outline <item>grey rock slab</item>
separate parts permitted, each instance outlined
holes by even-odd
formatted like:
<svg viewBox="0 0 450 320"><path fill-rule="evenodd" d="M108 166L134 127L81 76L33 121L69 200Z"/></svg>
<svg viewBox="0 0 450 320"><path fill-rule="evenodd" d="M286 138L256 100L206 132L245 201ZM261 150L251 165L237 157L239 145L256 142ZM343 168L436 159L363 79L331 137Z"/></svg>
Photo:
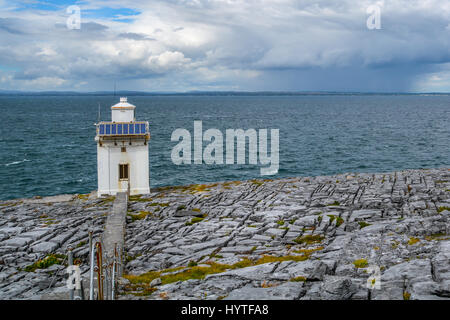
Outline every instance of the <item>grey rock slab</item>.
<svg viewBox="0 0 450 320"><path fill-rule="evenodd" d="M193 217L193 216L197 217L201 217L204 213L198 211L186 210L178 210L172 215L175 217Z"/></svg>
<svg viewBox="0 0 450 320"><path fill-rule="evenodd" d="M430 260L426 259L417 259L392 266L385 270L381 277L381 281L384 282L402 281L406 279L410 282L415 282L431 280L432 277L431 272L431 265Z"/></svg>
<svg viewBox="0 0 450 320"><path fill-rule="evenodd" d="M2 233L8 235L12 235L20 233L23 229L22 227L4 227L0 229L0 233Z"/></svg>
<svg viewBox="0 0 450 320"><path fill-rule="evenodd" d="M353 264L342 264L338 265L335 271L335 275L340 276L345 276L352 277L356 275L355 268Z"/></svg>
<svg viewBox="0 0 450 320"><path fill-rule="evenodd" d="M252 249L252 247L248 246L232 246L228 247L222 247L220 251L220 253L249 253Z"/></svg>
<svg viewBox="0 0 450 320"><path fill-rule="evenodd" d="M286 230L282 229L275 228L271 228L267 230L266 229L265 234L266 234L270 236L283 236L286 232Z"/></svg>
<svg viewBox="0 0 450 320"><path fill-rule="evenodd" d="M32 242L33 242L33 239L29 238L21 237L14 237L3 242L4 245L16 247L23 247Z"/></svg>
<svg viewBox="0 0 450 320"><path fill-rule="evenodd" d="M76 231L72 230L70 230L60 234L59 234L55 237L49 239L49 241L56 243L59 245L61 245L71 237Z"/></svg>
<svg viewBox="0 0 450 320"><path fill-rule="evenodd" d="M250 236L255 234L259 232L260 230L259 228L255 227L246 227L244 228L240 231L241 236L242 235L248 235Z"/></svg>
<svg viewBox="0 0 450 320"><path fill-rule="evenodd" d="M261 281L269 277L267 276L271 274L278 263L268 263L239 269L237 269L223 272L223 273L207 275L205 279L217 278L226 277L233 277L251 280L259 280Z"/></svg>
<svg viewBox="0 0 450 320"><path fill-rule="evenodd" d="M23 233L20 234L21 237L25 237L33 239L35 241L40 239L45 236L51 232L51 229L39 228L41 229L34 229L34 230Z"/></svg>
<svg viewBox="0 0 450 320"><path fill-rule="evenodd" d="M372 290L371 300L404 300L404 295L403 297L404 291L404 282L402 281L391 281L387 282L385 281L381 281L381 285L380 290Z"/></svg>
<svg viewBox="0 0 450 320"><path fill-rule="evenodd" d="M242 288L233 290L224 300L293 300L299 298L303 291L303 283L295 282L288 282L277 286L267 288L246 286Z"/></svg>
<svg viewBox="0 0 450 320"><path fill-rule="evenodd" d="M322 298L328 300L346 300L351 298L358 290L358 286L353 283L351 279L346 277L332 276L326 276L323 280L321 295Z"/></svg>
<svg viewBox="0 0 450 320"><path fill-rule="evenodd" d="M311 227L315 225L317 221L318 217L317 215L312 215L314 216L308 216L302 217L298 219L294 222L294 225L299 226L307 227Z"/></svg>
<svg viewBox="0 0 450 320"><path fill-rule="evenodd" d="M57 243L53 242L40 242L42 243L38 243L32 246L31 247L32 252L47 253L54 252L59 246Z"/></svg>
<svg viewBox="0 0 450 320"><path fill-rule="evenodd" d="M307 210L307 207L305 206L292 206L288 208L290 214L292 214L296 215Z"/></svg>
<svg viewBox="0 0 450 320"><path fill-rule="evenodd" d="M288 261L282 262L276 270L271 276L271 279L280 279L287 280L298 277L304 277L309 280L322 280L324 275L326 274L329 269L328 265L322 261L316 260L307 260L298 262Z"/></svg>
<svg viewBox="0 0 450 320"><path fill-rule="evenodd" d="M4 259L6 254L10 254L14 252L18 251L18 247L4 244L5 243L1 243L0 250L0 257L2 257L4 261Z"/></svg>
<svg viewBox="0 0 450 320"><path fill-rule="evenodd" d="M251 239L243 239L245 240L236 239L237 246L238 245L246 246L252 248L254 246L258 246L260 245L260 241L256 241Z"/></svg>
<svg viewBox="0 0 450 320"><path fill-rule="evenodd" d="M264 221L268 222L269 221L276 221L281 219L286 213L286 212L279 210L275 210L271 211L268 211L258 212L250 216L250 219L257 222Z"/></svg>
<svg viewBox="0 0 450 320"><path fill-rule="evenodd" d="M162 282L160 278L157 278L153 280L150 282L150 285L151 287L155 287L161 284Z"/></svg>
<svg viewBox="0 0 450 320"><path fill-rule="evenodd" d="M332 251L341 250L345 248L351 243L352 239L351 235L343 235L339 236L336 236L332 242L325 248L323 252L327 252Z"/></svg>
<svg viewBox="0 0 450 320"><path fill-rule="evenodd" d="M68 300L70 299L70 295L67 288L65 287L57 287L59 288L54 288L50 293L46 293L41 295L41 300Z"/></svg>
<svg viewBox="0 0 450 320"><path fill-rule="evenodd" d="M227 237L222 237L210 241L188 245L182 246L179 248L186 251L195 252L209 248L214 247L219 247L225 244L226 242L229 238Z"/></svg>
<svg viewBox="0 0 450 320"><path fill-rule="evenodd" d="M438 252L432 259L431 262L433 266L433 270L437 281L450 280L450 241L442 241L439 243Z"/></svg>
<svg viewBox="0 0 450 320"><path fill-rule="evenodd" d="M24 203L29 204L42 204L53 203L68 202L73 200L75 196L76 195L70 194L63 194L65 195L60 195L44 197L39 199L26 199L25 198Z"/></svg>
<svg viewBox="0 0 450 320"><path fill-rule="evenodd" d="M215 291L219 290L221 296L227 295L230 292L235 289L241 288L241 287L250 282L250 280L245 280L233 278L227 278L223 277L225 278L213 278L209 280L205 280L204 285L205 288L209 290L213 290Z"/></svg>
<svg viewBox="0 0 450 320"><path fill-rule="evenodd" d="M363 210L359 210L353 211L350 217L349 222L360 221L368 219L372 219L377 217L381 217L381 210L365 209L361 209Z"/></svg>
<svg viewBox="0 0 450 320"><path fill-rule="evenodd" d="M258 234L257 234L253 236L252 239L258 241L267 242L272 240L270 236L266 236Z"/></svg>
<svg viewBox="0 0 450 320"><path fill-rule="evenodd" d="M243 259L237 256L234 255L232 256L221 258L215 261L216 263L223 264L232 265L242 260Z"/></svg>
<svg viewBox="0 0 450 320"><path fill-rule="evenodd" d="M299 232L292 232L289 230L284 236L284 238L288 240L292 240L295 239L301 235Z"/></svg>
<svg viewBox="0 0 450 320"><path fill-rule="evenodd" d="M405 291L411 295L409 300L439 300L445 298L450 298L450 291L444 289L443 286L438 283L431 281L426 281L422 282L417 282L407 287Z"/></svg>
<svg viewBox="0 0 450 320"><path fill-rule="evenodd" d="M180 249L176 247L168 247L170 248L165 248L162 252L164 253L176 255L185 255L186 253L185 251Z"/></svg>

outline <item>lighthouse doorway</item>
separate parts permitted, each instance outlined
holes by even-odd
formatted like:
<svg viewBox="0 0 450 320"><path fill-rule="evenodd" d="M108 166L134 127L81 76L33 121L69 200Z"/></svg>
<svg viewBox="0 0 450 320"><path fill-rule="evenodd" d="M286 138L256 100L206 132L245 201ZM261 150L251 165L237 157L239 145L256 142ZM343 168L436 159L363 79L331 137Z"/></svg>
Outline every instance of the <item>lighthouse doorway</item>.
<svg viewBox="0 0 450 320"><path fill-rule="evenodd" d="M128 192L129 190L129 164L119 164L119 191L122 192Z"/></svg>
<svg viewBox="0 0 450 320"><path fill-rule="evenodd" d="M129 164L119 164L119 180L128 180L129 178Z"/></svg>

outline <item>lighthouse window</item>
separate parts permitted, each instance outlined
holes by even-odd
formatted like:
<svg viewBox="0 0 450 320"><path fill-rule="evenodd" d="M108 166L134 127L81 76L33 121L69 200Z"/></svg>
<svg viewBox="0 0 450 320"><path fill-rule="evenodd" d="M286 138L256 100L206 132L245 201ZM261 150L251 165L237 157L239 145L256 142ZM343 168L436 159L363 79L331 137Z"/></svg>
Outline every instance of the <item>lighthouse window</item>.
<svg viewBox="0 0 450 320"><path fill-rule="evenodd" d="M135 125L131 124L129 126L129 132L130 134L134 134L134 126Z"/></svg>
<svg viewBox="0 0 450 320"><path fill-rule="evenodd" d="M106 134L110 134L110 131L111 127L110 129L111 126L107 124L106 127Z"/></svg>
<svg viewBox="0 0 450 320"><path fill-rule="evenodd" d="M139 128L139 124L135 124L135 133L138 134L140 133Z"/></svg>
<svg viewBox="0 0 450 320"><path fill-rule="evenodd" d="M124 124L123 127L123 134L128 134L128 124Z"/></svg>
<svg viewBox="0 0 450 320"><path fill-rule="evenodd" d="M100 128L99 126L100 130L99 129L100 133L100 134L104 134L104 125L100 125Z"/></svg>
<svg viewBox="0 0 450 320"><path fill-rule="evenodd" d="M141 124L141 133L144 134L146 130L145 129L145 124Z"/></svg>
<svg viewBox="0 0 450 320"><path fill-rule="evenodd" d="M112 134L116 134L116 124L112 124Z"/></svg>
<svg viewBox="0 0 450 320"><path fill-rule="evenodd" d="M117 134L122 134L122 124L118 124L117 127Z"/></svg>
<svg viewBox="0 0 450 320"><path fill-rule="evenodd" d="M119 179L128 179L128 164L119 164Z"/></svg>

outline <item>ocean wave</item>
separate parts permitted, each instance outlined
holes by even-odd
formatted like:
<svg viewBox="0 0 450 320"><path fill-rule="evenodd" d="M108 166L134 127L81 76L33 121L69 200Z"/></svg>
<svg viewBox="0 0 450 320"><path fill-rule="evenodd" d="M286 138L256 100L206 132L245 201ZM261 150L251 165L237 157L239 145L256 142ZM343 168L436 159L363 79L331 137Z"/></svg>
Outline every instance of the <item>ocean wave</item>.
<svg viewBox="0 0 450 320"><path fill-rule="evenodd" d="M31 161L32 160L24 159L20 161L16 161L9 163L5 164L5 166L16 165L22 163Z"/></svg>

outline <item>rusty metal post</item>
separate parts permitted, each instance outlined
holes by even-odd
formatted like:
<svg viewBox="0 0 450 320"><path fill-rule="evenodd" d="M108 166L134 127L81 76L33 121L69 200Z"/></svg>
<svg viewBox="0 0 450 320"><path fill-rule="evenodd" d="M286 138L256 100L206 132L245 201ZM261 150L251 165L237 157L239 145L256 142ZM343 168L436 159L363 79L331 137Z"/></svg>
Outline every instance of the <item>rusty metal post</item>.
<svg viewBox="0 0 450 320"><path fill-rule="evenodd" d="M110 294L110 272L109 268L108 257L105 257L107 262L104 265L104 276L105 274L104 281L105 294L104 298L105 300L109 300Z"/></svg>
<svg viewBox="0 0 450 320"><path fill-rule="evenodd" d="M98 300L103 300L104 296L103 295L103 281L104 277L103 272L102 253L102 247L100 241L96 243L97 250L96 251L97 261L97 265L98 271L97 269L98 291Z"/></svg>

